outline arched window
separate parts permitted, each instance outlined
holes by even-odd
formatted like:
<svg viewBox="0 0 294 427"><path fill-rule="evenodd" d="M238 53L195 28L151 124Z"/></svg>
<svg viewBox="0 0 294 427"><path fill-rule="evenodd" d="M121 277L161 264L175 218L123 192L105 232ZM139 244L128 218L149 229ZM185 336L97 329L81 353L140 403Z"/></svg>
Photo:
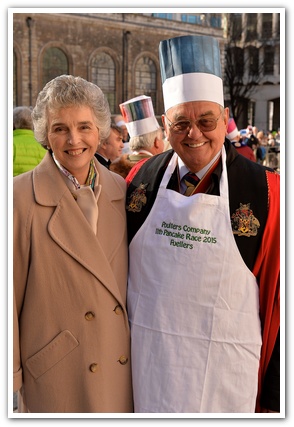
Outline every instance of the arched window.
<svg viewBox="0 0 294 427"><path fill-rule="evenodd" d="M66 55L60 48L55 47L51 47L46 49L43 55L42 64L42 82L43 86L48 82L54 78L60 75L69 73L68 59Z"/></svg>
<svg viewBox="0 0 294 427"><path fill-rule="evenodd" d="M117 108L116 101L116 75L115 64L111 56L104 52L98 52L92 59L90 65L91 75L91 79L93 83L100 87L103 92L107 98L109 103L111 113L115 113Z"/></svg>
<svg viewBox="0 0 294 427"><path fill-rule="evenodd" d="M156 96L157 90L157 72L155 64L153 60L146 56L142 56L137 62L135 68L135 97L143 94L151 97L153 103L154 111L156 108L156 104L157 100Z"/></svg>

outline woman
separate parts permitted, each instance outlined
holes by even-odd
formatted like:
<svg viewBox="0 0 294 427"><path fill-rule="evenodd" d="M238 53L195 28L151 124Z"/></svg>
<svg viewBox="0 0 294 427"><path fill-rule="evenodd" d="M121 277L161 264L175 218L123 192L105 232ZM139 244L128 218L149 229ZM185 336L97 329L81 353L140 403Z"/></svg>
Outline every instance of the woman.
<svg viewBox="0 0 294 427"><path fill-rule="evenodd" d="M127 253L125 202L126 185L122 177L106 169L94 157L99 141L108 136L110 128L110 113L108 103L99 87L79 77L63 75L51 80L40 93L32 114L36 139L48 150L44 159L34 170L14 178L14 391L19 390L19 412L92 412L132 412L132 401L130 363L130 338L128 320L126 311Z"/></svg>

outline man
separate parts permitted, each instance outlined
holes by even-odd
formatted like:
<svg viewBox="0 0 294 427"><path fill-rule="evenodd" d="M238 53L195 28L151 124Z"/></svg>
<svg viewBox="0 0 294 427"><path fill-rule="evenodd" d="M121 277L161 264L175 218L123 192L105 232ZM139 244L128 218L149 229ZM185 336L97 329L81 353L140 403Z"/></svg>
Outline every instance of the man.
<svg viewBox="0 0 294 427"><path fill-rule="evenodd" d="M127 127L122 115L116 115L114 118L114 123L120 128L122 132L122 136L124 145L123 152L124 154L130 152L129 145L129 140L130 136L129 136Z"/></svg>
<svg viewBox="0 0 294 427"><path fill-rule="evenodd" d="M228 108L224 108L220 55L217 40L207 36L184 36L162 41L159 49L165 113L162 117L165 130L172 149L150 159L142 165L129 184L127 195L127 209L130 259L128 289L128 307L131 330L133 379L135 412L231 413L279 411L279 175L239 155L225 137L229 118ZM192 173L194 185L190 185L188 172Z"/></svg>
<svg viewBox="0 0 294 427"><path fill-rule="evenodd" d="M129 160L134 163L152 156L163 152L164 148L163 134L161 129L155 116L151 97L142 95L129 100L119 106L124 118L130 137L129 146L131 153L129 156Z"/></svg>
<svg viewBox="0 0 294 427"><path fill-rule="evenodd" d="M97 150L95 156L99 162L109 169L111 162L121 156L124 145L122 138L122 133L119 127L111 123L110 133L108 138L100 142Z"/></svg>
<svg viewBox="0 0 294 427"><path fill-rule="evenodd" d="M163 133L154 114L153 106L151 97L142 95L129 100L124 103L120 104L120 108L125 121L130 139L129 143L130 153L128 154L124 154L111 165L111 170L120 174L125 178L136 163L142 160L146 161L152 156L163 152L164 148Z"/></svg>
<svg viewBox="0 0 294 427"><path fill-rule="evenodd" d="M240 135L234 119L230 118L228 122L227 133L227 137L231 142L231 143L236 149L239 153L246 157L255 162L256 158L254 152L251 147L247 146L244 142L240 137Z"/></svg>

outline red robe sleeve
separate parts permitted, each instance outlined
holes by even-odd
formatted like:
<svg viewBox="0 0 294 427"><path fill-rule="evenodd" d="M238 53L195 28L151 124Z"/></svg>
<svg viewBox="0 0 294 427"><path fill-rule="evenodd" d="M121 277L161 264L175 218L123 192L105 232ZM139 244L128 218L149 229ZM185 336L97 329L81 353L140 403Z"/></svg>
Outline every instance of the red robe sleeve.
<svg viewBox="0 0 294 427"><path fill-rule="evenodd" d="M141 167L149 158L148 157L140 160L134 165L126 177L125 180L126 181L128 186L129 186L134 177Z"/></svg>
<svg viewBox="0 0 294 427"><path fill-rule="evenodd" d="M262 329L262 344L258 383L258 392L256 406L256 412L261 412L260 401L263 383L268 364L272 354L280 324L280 176L275 173L267 171L268 195L268 217L262 240L261 246L254 266L253 273L257 279L259 286L260 314Z"/></svg>

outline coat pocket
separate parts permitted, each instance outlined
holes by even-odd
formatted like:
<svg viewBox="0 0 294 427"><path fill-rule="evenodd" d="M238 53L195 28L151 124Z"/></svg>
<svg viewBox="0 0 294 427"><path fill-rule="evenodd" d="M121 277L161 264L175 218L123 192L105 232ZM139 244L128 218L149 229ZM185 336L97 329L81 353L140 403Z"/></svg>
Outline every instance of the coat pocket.
<svg viewBox="0 0 294 427"><path fill-rule="evenodd" d="M31 357L26 361L26 365L29 371L36 380L64 358L68 354L76 348L79 344L76 338L72 335L70 331L64 330L59 334L47 345L41 350Z"/></svg>

